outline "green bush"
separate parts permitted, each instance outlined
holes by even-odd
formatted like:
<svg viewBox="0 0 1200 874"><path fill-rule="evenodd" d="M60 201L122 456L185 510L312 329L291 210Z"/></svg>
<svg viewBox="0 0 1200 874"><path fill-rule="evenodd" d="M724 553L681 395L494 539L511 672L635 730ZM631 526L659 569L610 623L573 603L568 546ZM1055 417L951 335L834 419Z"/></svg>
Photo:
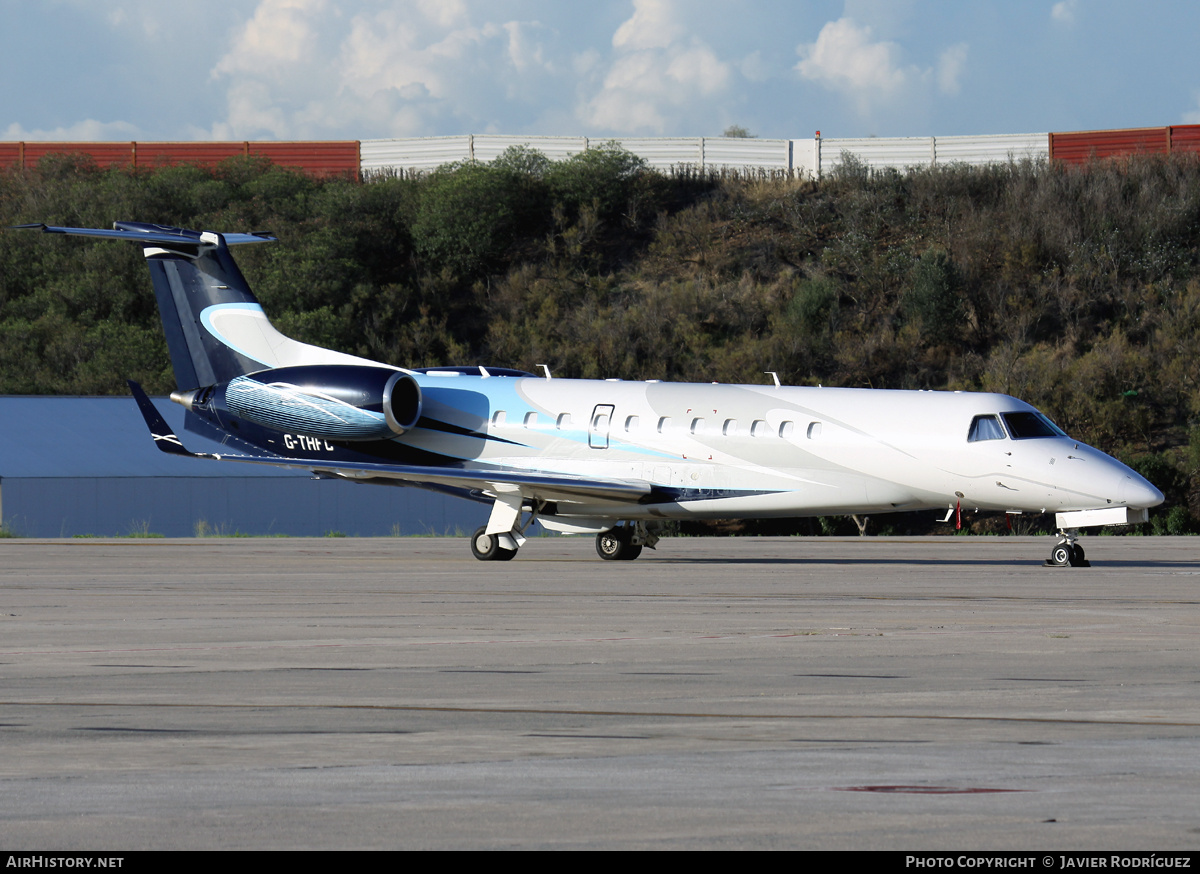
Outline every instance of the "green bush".
<svg viewBox="0 0 1200 874"><path fill-rule="evenodd" d="M643 159L613 143L591 148L551 165L546 176L554 202L562 207L572 221L585 209L593 208L601 219L610 221L630 211L631 204L638 204L639 196L647 194L648 167Z"/></svg>
<svg viewBox="0 0 1200 874"><path fill-rule="evenodd" d="M426 267L435 273L444 266L464 277L471 277L498 267L517 237L522 205L520 201L521 188L517 174L507 169L473 162L463 162L442 167L428 179L423 187L412 231L415 249L428 263Z"/></svg>
<svg viewBox="0 0 1200 874"><path fill-rule="evenodd" d="M919 325L924 339L928 343L950 343L959 335L963 313L963 303L961 293L962 281L959 272L948 254L940 250L928 250L918 260L913 270L912 283L903 298L903 307L908 318Z"/></svg>

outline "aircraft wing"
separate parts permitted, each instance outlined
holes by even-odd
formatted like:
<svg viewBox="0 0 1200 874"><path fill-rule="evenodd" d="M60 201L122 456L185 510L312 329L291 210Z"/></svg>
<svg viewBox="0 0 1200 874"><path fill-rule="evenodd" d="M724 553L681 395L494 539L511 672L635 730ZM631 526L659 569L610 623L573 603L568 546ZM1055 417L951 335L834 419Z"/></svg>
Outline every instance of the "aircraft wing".
<svg viewBox="0 0 1200 874"><path fill-rule="evenodd" d="M129 385L157 447L165 453L205 459L267 465L336 475L350 479L390 479L415 485L432 485L468 490L482 490L497 494L520 494L525 497L567 502L583 500L618 503L632 503L651 494L652 486L646 481L594 479L563 474L492 468L470 468L349 462L295 458L268 454L252 455L190 452L174 433L139 384L130 380Z"/></svg>

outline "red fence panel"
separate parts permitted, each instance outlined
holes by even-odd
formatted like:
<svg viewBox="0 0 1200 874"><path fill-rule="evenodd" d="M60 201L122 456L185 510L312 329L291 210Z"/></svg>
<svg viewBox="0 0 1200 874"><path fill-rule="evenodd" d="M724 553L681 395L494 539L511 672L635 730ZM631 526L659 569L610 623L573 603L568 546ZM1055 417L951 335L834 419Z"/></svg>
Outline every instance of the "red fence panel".
<svg viewBox="0 0 1200 874"><path fill-rule="evenodd" d="M136 166L143 168L152 168L157 166L179 164L193 164L201 166L210 167L228 158L246 154L246 142L137 142L136 147Z"/></svg>
<svg viewBox="0 0 1200 874"><path fill-rule="evenodd" d="M279 166L298 167L314 175L348 175L354 178L358 177L360 162L358 141L330 141L326 142L255 142L249 144L249 154L261 154Z"/></svg>
<svg viewBox="0 0 1200 874"><path fill-rule="evenodd" d="M1168 128L1172 153L1189 153L1200 152L1200 125L1182 125Z"/></svg>
<svg viewBox="0 0 1200 874"><path fill-rule="evenodd" d="M1160 154L1168 152L1168 128L1140 128L1136 129L1057 133L1050 133L1050 159L1079 164L1097 158L1143 154Z"/></svg>
<svg viewBox="0 0 1200 874"><path fill-rule="evenodd" d="M0 143L0 166L35 167L42 158L50 154L80 154L89 156L101 167L113 166L148 168L184 163L211 167L228 158L246 155L262 155L278 165L297 168L314 176L345 175L355 179L359 178L359 141L295 142L203 142L32 142Z"/></svg>
<svg viewBox="0 0 1200 874"><path fill-rule="evenodd" d="M1168 127L1057 133L1050 133L1050 159L1081 165L1092 159L1149 154L1200 153L1200 125L1180 125Z"/></svg>
<svg viewBox="0 0 1200 874"><path fill-rule="evenodd" d="M85 155L91 157L99 167L107 167L112 165L127 166L131 163L135 144L131 142L26 142L18 145L23 146L23 167L33 167L46 155L55 154Z"/></svg>

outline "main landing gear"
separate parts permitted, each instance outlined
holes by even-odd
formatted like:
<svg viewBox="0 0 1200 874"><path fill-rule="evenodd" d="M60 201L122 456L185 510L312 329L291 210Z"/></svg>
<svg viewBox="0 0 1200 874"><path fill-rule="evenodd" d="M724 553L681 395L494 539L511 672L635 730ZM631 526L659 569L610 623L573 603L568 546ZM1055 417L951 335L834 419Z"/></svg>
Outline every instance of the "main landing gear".
<svg viewBox="0 0 1200 874"><path fill-rule="evenodd" d="M1077 541L1077 536L1074 532L1060 529L1058 536L1058 541L1052 550L1050 558L1043 563L1045 567L1090 567L1090 562L1086 560L1084 549Z"/></svg>
<svg viewBox="0 0 1200 874"><path fill-rule="evenodd" d="M519 495L497 497L488 525L475 531L470 540L471 551L475 558L482 561L508 561L514 558L526 539L524 534L547 506L546 502L540 501L533 505L526 504ZM630 561L636 559L645 547L654 548L659 539L657 532L662 529L658 522L647 523L639 521L616 525L596 536L596 551L602 559L613 561ZM597 526L605 523L600 520L585 520L574 532L595 531ZM524 521L520 521L526 512L529 517Z"/></svg>
<svg viewBox="0 0 1200 874"><path fill-rule="evenodd" d="M613 561L632 561L639 557L644 547L654 548L659 539L644 522L638 522L617 526L596 536L596 551L602 559Z"/></svg>

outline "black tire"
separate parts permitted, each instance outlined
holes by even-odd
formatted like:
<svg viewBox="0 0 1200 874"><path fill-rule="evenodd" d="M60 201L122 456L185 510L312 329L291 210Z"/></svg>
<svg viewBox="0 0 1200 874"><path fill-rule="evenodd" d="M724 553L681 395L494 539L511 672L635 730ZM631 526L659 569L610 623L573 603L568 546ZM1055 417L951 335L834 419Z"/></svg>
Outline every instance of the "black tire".
<svg viewBox="0 0 1200 874"><path fill-rule="evenodd" d="M630 534L627 528L617 527L608 531L598 534L596 540L596 549L599 556L603 559L613 561L630 561L636 559L641 553L642 545L633 545L630 541Z"/></svg>
<svg viewBox="0 0 1200 874"><path fill-rule="evenodd" d="M1073 546L1072 557L1069 562L1073 566L1085 566L1086 555L1082 546L1077 544Z"/></svg>
<svg viewBox="0 0 1200 874"><path fill-rule="evenodd" d="M486 533L486 527L481 527L473 535L470 543L472 553L476 559L483 561L508 561L515 557L516 550L505 549L501 546L497 535L490 535Z"/></svg>
<svg viewBox="0 0 1200 874"><path fill-rule="evenodd" d="M1074 556L1074 551L1071 546L1065 543L1060 543L1053 548L1050 559L1051 563L1057 566L1067 566L1071 563Z"/></svg>

